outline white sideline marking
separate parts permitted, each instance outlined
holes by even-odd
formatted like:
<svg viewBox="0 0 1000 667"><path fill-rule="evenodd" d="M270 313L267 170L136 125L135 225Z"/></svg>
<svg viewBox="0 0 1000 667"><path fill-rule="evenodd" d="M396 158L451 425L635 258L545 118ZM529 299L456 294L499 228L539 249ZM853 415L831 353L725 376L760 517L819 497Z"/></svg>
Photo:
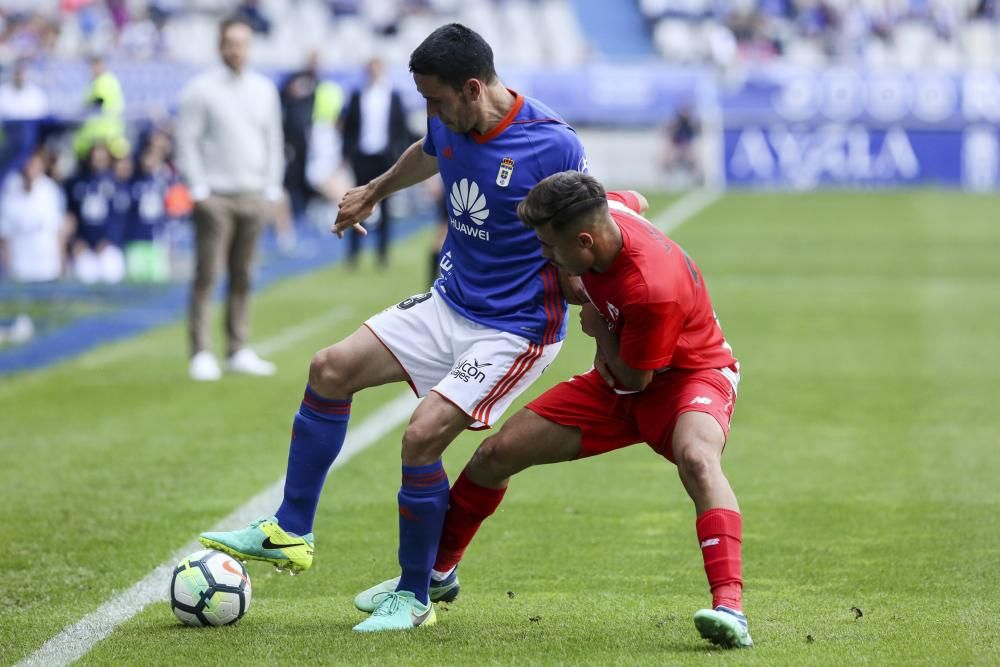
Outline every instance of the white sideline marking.
<svg viewBox="0 0 1000 667"><path fill-rule="evenodd" d="M124 592L117 594L78 622L64 629L27 658L18 663L18 667L33 665L67 665L87 654L92 647L108 636L120 625L139 613L150 603L166 600L169 579L177 562L189 553L204 548L196 541L192 541L179 549L166 561ZM343 466L355 455L378 441L409 417L419 401L408 389L351 429L340 454L333 465L334 469ZM281 502L284 479L281 478L210 529L216 531L244 525L272 511Z"/></svg>
<svg viewBox="0 0 1000 667"><path fill-rule="evenodd" d="M288 328L279 334L256 344L252 347L261 355L269 355L282 351L308 337L347 318L354 309L350 307L341 305L336 307L324 314Z"/></svg>
<svg viewBox="0 0 1000 667"><path fill-rule="evenodd" d="M280 352L323 329L334 325L346 319L353 311L352 307L341 305L292 327L285 328L281 333L252 345L258 353L265 356ZM81 368L88 370L94 370L126 359L141 353L147 358L151 355L147 348L148 343L138 338L132 338L108 347L103 347L91 353L83 355L78 362ZM168 357L177 355L165 352L155 356Z"/></svg>
<svg viewBox="0 0 1000 667"><path fill-rule="evenodd" d="M655 218L649 221L667 235L684 223L694 217L721 198L722 193L716 190L703 189L690 192L672 204Z"/></svg>

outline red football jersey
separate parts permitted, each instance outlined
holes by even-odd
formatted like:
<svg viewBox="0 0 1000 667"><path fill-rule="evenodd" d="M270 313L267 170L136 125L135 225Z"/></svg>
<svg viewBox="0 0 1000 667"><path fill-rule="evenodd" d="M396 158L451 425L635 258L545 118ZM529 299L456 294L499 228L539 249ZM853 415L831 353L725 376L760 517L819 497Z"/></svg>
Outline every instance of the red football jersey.
<svg viewBox="0 0 1000 667"><path fill-rule="evenodd" d="M639 202L632 192L608 192L610 214L621 230L624 246L609 269L602 273L589 272L580 276L589 298L619 337L621 359L631 367L644 370L660 370L668 368L699 369L723 368L737 363L716 319L704 281L697 266L683 250L638 213Z"/></svg>

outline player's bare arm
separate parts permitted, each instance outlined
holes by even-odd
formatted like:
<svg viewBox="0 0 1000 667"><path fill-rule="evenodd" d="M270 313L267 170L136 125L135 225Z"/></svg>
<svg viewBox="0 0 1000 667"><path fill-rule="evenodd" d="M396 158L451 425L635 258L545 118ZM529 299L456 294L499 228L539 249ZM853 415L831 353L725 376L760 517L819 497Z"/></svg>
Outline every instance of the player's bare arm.
<svg viewBox="0 0 1000 667"><path fill-rule="evenodd" d="M371 215L376 205L388 196L400 190L423 181L438 173L437 158L423 151L421 139L410 146L388 171L364 185L360 185L347 191L341 199L339 212L331 231L341 238L348 229L352 227L361 234L367 234L361 223Z"/></svg>
<svg viewBox="0 0 1000 667"><path fill-rule="evenodd" d="M608 386L612 387L616 384L616 380L614 376L611 372L608 366L607 361L604 357L599 347L595 350L595 356L593 364L595 369Z"/></svg>
<svg viewBox="0 0 1000 667"><path fill-rule="evenodd" d="M607 369L611 374L624 388L635 391L642 391L652 379L653 371L632 368L622 360L619 351L619 340L609 329L605 320L595 306L589 303L583 305L581 311L581 323L584 333L595 338L598 350L598 358L602 358Z"/></svg>
<svg viewBox="0 0 1000 667"><path fill-rule="evenodd" d="M564 299L569 303L575 305L582 305L588 302L582 280L577 276L573 276L567 273L563 270L559 268L558 273L559 283Z"/></svg>

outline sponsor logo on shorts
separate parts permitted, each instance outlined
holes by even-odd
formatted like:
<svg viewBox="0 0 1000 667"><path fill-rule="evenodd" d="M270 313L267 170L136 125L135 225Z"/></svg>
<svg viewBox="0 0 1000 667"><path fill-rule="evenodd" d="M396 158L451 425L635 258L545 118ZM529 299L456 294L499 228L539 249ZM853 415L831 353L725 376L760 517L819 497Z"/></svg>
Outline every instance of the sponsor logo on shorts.
<svg viewBox="0 0 1000 667"><path fill-rule="evenodd" d="M463 359L457 364L450 374L454 377L467 383L473 380L481 384L486 378L486 374L480 369L493 365L488 362L480 363L474 357L471 361Z"/></svg>
<svg viewBox="0 0 1000 667"><path fill-rule="evenodd" d="M709 397L697 396L689 403L692 404L711 405L713 401Z"/></svg>

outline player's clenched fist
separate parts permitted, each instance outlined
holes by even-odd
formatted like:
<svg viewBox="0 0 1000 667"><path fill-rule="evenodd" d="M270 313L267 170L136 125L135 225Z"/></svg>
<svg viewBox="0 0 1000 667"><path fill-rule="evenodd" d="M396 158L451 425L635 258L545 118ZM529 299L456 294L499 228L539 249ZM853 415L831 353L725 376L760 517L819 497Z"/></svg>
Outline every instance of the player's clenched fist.
<svg viewBox="0 0 1000 667"><path fill-rule="evenodd" d="M368 233L361 223L372 214L376 202L371 196L368 186L358 186L347 191L340 201L338 214L331 231L341 238L348 229L352 227L359 233L364 235Z"/></svg>

